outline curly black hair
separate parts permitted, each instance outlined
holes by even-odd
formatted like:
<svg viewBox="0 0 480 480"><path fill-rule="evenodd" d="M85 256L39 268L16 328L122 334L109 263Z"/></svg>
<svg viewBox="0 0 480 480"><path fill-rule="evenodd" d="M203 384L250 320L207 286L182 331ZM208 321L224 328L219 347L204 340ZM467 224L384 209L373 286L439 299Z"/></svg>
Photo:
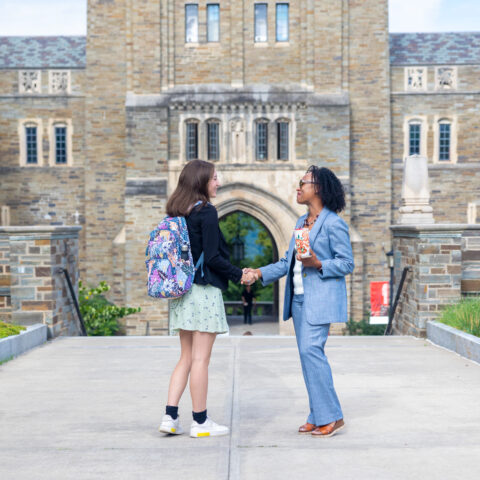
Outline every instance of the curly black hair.
<svg viewBox="0 0 480 480"><path fill-rule="evenodd" d="M336 175L329 169L325 167L319 167L312 165L308 168L307 173L312 173L312 179L315 183L315 192L321 199L323 205L333 212L338 213L345 209L346 204L345 199L345 192L342 184Z"/></svg>

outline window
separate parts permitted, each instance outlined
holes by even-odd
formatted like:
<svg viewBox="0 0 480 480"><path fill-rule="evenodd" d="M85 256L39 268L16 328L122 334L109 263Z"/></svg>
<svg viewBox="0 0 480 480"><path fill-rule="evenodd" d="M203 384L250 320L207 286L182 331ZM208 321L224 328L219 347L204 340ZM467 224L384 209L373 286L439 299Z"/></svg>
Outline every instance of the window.
<svg viewBox="0 0 480 480"><path fill-rule="evenodd" d="M219 42L220 28L220 10L218 4L207 4L207 42Z"/></svg>
<svg viewBox="0 0 480 480"><path fill-rule="evenodd" d="M265 121L258 121L256 124L256 160L268 160L268 123Z"/></svg>
<svg viewBox="0 0 480 480"><path fill-rule="evenodd" d="M284 121L278 121L277 124L277 160L289 160L289 126L288 122Z"/></svg>
<svg viewBox="0 0 480 480"><path fill-rule="evenodd" d="M198 158L198 123L194 122L188 122L186 125L186 156L187 160L192 160Z"/></svg>
<svg viewBox="0 0 480 480"><path fill-rule="evenodd" d="M186 34L185 39L186 43L198 43L198 4L186 4L185 7L185 28Z"/></svg>
<svg viewBox="0 0 480 480"><path fill-rule="evenodd" d="M289 42L289 4L285 3L276 3L276 42Z"/></svg>
<svg viewBox="0 0 480 480"><path fill-rule="evenodd" d="M451 124L444 122L439 124L439 161L450 161L450 154L451 132Z"/></svg>
<svg viewBox="0 0 480 480"><path fill-rule="evenodd" d="M409 155L420 155L421 129L421 123L409 123Z"/></svg>
<svg viewBox="0 0 480 480"><path fill-rule="evenodd" d="M67 164L67 126L55 126L55 164Z"/></svg>
<svg viewBox="0 0 480 480"><path fill-rule="evenodd" d="M37 136L37 125L27 125L25 127L26 149L26 164L38 164Z"/></svg>
<svg viewBox="0 0 480 480"><path fill-rule="evenodd" d="M254 5L255 25L255 32L254 34L255 42L267 42L267 3L258 3Z"/></svg>
<svg viewBox="0 0 480 480"><path fill-rule="evenodd" d="M207 154L208 160L212 160L214 161L219 160L219 122L207 122Z"/></svg>

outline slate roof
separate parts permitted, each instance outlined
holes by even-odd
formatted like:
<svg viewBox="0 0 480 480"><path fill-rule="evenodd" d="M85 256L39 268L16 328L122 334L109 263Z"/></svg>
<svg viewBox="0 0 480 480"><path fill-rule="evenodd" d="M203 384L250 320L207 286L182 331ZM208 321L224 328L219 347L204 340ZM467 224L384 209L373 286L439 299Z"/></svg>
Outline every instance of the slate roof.
<svg viewBox="0 0 480 480"><path fill-rule="evenodd" d="M480 64L480 32L452 32L448 33L398 33L390 34L390 61L392 65L460 64Z"/></svg>
<svg viewBox="0 0 480 480"><path fill-rule="evenodd" d="M40 36L36 37L14 36L8 36L6 37L0 37L0 69L7 68L85 68L86 62L86 36Z"/></svg>
<svg viewBox="0 0 480 480"><path fill-rule="evenodd" d="M453 32L449 33L396 33L390 34L390 60L392 65L460 64L480 64L480 32ZM76 36L24 37L0 37L0 68L85 68L86 62L86 36Z"/></svg>

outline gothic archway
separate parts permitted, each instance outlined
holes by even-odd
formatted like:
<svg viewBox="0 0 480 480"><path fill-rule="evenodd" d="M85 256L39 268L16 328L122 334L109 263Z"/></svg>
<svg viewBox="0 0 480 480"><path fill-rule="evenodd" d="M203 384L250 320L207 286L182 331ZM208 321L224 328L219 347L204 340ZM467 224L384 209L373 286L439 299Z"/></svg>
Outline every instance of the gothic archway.
<svg viewBox="0 0 480 480"><path fill-rule="evenodd" d="M245 183L231 183L220 188L217 193L215 204L220 218L236 211L240 211L252 216L262 223L269 232L276 246L279 258L283 256L288 247L294 225L298 217L298 213L287 202L264 190ZM279 324L279 334L293 334L293 326L280 320L283 315L283 306L285 279L281 279L277 286L278 292L276 301Z"/></svg>

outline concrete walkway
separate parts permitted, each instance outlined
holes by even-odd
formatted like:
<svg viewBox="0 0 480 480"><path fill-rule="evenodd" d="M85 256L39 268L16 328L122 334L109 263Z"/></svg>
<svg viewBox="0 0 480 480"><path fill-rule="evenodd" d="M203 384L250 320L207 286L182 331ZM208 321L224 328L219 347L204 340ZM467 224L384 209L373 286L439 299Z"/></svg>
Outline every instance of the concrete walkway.
<svg viewBox="0 0 480 480"><path fill-rule="evenodd" d="M209 401L209 412L216 421L231 425L231 436L192 440L189 436L166 437L156 431L164 409L169 375L178 357L178 339L153 337L83 338L63 338L44 345L0 367L0 476L1 480L82 479L320 479L478 479L480 470L480 366L421 340L408 337L331 337L327 345L337 389L344 411L347 429L331 439L317 439L295 433L306 417L307 403L294 337L219 337L212 356ZM183 426L189 428L191 405L188 392L180 405Z"/></svg>

